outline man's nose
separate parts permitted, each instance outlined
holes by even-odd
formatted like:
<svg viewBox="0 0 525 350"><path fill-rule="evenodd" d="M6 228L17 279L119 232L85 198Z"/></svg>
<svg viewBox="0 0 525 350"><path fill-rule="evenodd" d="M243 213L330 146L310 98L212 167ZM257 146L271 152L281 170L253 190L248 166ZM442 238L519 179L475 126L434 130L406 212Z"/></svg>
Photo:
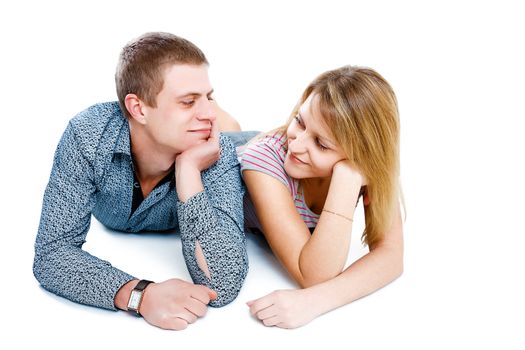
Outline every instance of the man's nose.
<svg viewBox="0 0 525 350"><path fill-rule="evenodd" d="M213 100L208 100L208 98L206 98L199 104L199 108L198 112L197 117L200 120L210 120L211 122L215 121L217 113L216 114L215 104Z"/></svg>

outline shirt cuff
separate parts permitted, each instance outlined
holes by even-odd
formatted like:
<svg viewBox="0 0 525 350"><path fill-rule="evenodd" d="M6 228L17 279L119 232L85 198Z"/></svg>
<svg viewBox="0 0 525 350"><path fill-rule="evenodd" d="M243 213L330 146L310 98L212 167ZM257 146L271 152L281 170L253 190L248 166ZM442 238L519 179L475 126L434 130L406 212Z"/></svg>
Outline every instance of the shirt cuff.
<svg viewBox="0 0 525 350"><path fill-rule="evenodd" d="M205 191L202 191L189 198L186 202L177 201L177 210L178 214L180 231L182 239L198 239L201 232L209 232L217 227L217 221Z"/></svg>

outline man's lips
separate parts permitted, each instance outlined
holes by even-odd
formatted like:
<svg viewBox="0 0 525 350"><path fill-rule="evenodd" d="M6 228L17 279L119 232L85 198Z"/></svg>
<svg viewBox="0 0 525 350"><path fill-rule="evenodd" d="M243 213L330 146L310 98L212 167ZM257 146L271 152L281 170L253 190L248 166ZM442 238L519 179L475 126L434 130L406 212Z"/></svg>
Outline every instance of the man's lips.
<svg viewBox="0 0 525 350"><path fill-rule="evenodd" d="M203 129L198 129L188 130L189 132L204 133L209 133L211 132L211 128L201 128Z"/></svg>

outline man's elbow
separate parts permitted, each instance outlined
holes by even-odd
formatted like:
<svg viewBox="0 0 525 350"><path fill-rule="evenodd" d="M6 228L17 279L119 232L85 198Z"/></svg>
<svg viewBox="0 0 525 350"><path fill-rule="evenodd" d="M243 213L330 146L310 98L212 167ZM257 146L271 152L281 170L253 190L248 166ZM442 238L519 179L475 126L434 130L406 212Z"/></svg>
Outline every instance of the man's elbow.
<svg viewBox="0 0 525 350"><path fill-rule="evenodd" d="M243 285L248 272L248 260L246 255L236 265L236 269L233 271L222 277L220 281L213 283L211 288L217 292L217 299L210 301L210 306L217 307L222 307L230 303L236 299L239 294L241 289Z"/></svg>
<svg viewBox="0 0 525 350"><path fill-rule="evenodd" d="M239 293L240 289L238 289L238 290L226 292L217 292L217 298L211 301L210 301L209 305L213 307L219 308L225 306L229 304L236 299Z"/></svg>
<svg viewBox="0 0 525 350"><path fill-rule="evenodd" d="M45 257L41 255L37 254L35 254L32 270L33 270L33 274L37 281L44 287L45 287L49 278L48 277L49 273L46 262L45 261Z"/></svg>
<svg viewBox="0 0 525 350"><path fill-rule="evenodd" d="M225 306L229 304L236 299L239 294L244 281L244 278L233 281L228 283L224 283L218 288L214 288L217 293L217 298L211 301L209 305L213 307L217 307L217 308Z"/></svg>

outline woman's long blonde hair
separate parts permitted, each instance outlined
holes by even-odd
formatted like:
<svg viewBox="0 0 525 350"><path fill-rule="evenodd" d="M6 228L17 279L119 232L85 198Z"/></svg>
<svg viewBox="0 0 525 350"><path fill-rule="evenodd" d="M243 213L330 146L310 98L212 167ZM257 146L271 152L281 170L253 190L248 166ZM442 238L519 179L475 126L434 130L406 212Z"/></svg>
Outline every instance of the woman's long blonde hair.
<svg viewBox="0 0 525 350"><path fill-rule="evenodd" d="M315 94L319 110L325 122L348 159L367 179L366 194L371 202L365 208L366 225L362 238L370 247L382 240L384 234L389 228L392 222L400 195L399 174L399 139L400 127L396 96L387 81L380 75L370 68L351 66L345 66L321 74L306 88L288 123L280 129L285 132L293 117L297 115L300 106L311 94Z"/></svg>

